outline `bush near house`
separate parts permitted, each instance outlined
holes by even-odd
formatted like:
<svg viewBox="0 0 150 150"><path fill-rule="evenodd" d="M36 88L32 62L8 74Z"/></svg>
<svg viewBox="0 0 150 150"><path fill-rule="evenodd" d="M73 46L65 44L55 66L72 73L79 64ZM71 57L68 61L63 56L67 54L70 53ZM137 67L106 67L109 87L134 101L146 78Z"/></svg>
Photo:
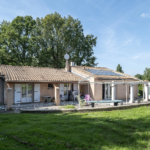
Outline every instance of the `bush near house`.
<svg viewBox="0 0 150 150"><path fill-rule="evenodd" d="M0 114L0 150L27 150L25 149L34 150L46 150L50 149L55 150L64 150L68 149L75 150L97 150L102 149L106 150L115 149L113 150L121 149L125 150L140 149L150 149L150 107L140 107L140 108L118 111L120 110L114 111L106 112L97 112L75 113L66 113L44 114Z"/></svg>

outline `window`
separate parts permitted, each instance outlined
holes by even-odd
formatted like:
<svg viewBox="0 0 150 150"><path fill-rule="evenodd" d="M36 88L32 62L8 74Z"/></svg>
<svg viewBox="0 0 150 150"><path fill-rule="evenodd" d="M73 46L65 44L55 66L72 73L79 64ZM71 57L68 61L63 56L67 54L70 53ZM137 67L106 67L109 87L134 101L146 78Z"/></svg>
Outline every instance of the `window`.
<svg viewBox="0 0 150 150"><path fill-rule="evenodd" d="M28 84L28 97L32 97L32 87L33 89L32 85L33 84Z"/></svg>
<svg viewBox="0 0 150 150"><path fill-rule="evenodd" d="M67 95L68 88L68 84L64 84L64 95Z"/></svg>
<svg viewBox="0 0 150 150"><path fill-rule="evenodd" d="M22 98L26 98L26 84L22 84Z"/></svg>
<svg viewBox="0 0 150 150"><path fill-rule="evenodd" d="M53 89L55 87L51 84L48 84L48 89Z"/></svg>

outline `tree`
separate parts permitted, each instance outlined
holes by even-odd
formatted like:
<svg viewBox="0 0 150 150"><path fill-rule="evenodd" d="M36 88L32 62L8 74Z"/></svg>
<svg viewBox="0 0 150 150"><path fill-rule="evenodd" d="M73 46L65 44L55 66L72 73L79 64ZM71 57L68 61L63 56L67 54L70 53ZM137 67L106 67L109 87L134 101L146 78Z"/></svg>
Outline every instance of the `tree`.
<svg viewBox="0 0 150 150"><path fill-rule="evenodd" d="M9 54L8 56L5 50L6 48L7 39L5 35L5 34L7 31L8 27L10 23L11 22L3 21L0 25L0 64L8 64Z"/></svg>
<svg viewBox="0 0 150 150"><path fill-rule="evenodd" d="M144 76L140 74L137 74L134 76L141 80L145 79L144 78Z"/></svg>
<svg viewBox="0 0 150 150"><path fill-rule="evenodd" d="M123 71L122 68L120 64L118 64L116 71L123 73L125 72Z"/></svg>
<svg viewBox="0 0 150 150"><path fill-rule="evenodd" d="M140 96L143 96L143 88L142 84L138 84L138 91ZM144 80L144 76L140 74L138 74L134 76L141 80Z"/></svg>
<svg viewBox="0 0 150 150"><path fill-rule="evenodd" d="M64 54L68 53L70 57L69 61L70 60L74 61L77 65L90 66L96 66L95 60L96 62L96 57L93 56L94 52L93 51L93 47L96 46L96 39L98 38L91 35L84 35L83 30L81 23L78 19L74 19L70 16L62 18L59 13L53 13L55 14L50 14L40 19L38 18L35 20L30 16L21 17L21 16L16 17L12 22L3 21L0 25L0 64L18 65L33 66L38 66L58 68L65 68L65 63Z"/></svg>
<svg viewBox="0 0 150 150"><path fill-rule="evenodd" d="M150 81L150 68L145 68L144 73L144 79Z"/></svg>
<svg viewBox="0 0 150 150"><path fill-rule="evenodd" d="M32 60L34 59L35 47L36 47L35 42L35 38L33 34L34 29L35 31L36 25L35 27L36 23L35 21L31 16L27 16L23 17L18 16L10 23L9 23L5 21L4 20L2 24L0 24L0 51L2 55L1 59L1 63L13 65L28 65L28 66L32 65Z"/></svg>
<svg viewBox="0 0 150 150"><path fill-rule="evenodd" d="M70 16L62 18L59 13L53 13L55 14L50 14L45 17L46 18L39 19L39 17L36 21L37 27L36 37L40 50L38 54L37 52L37 57L39 61L38 65L41 66L47 66L57 68L63 68L65 65L65 61L64 56L67 52L68 53L70 57L69 61L70 60L74 61L77 65L81 65L96 66L97 64L95 63L96 57L93 56L94 52L93 51L93 46L96 46L96 40L97 38L92 35L88 35L84 36L83 29L81 23L78 19L74 19Z"/></svg>

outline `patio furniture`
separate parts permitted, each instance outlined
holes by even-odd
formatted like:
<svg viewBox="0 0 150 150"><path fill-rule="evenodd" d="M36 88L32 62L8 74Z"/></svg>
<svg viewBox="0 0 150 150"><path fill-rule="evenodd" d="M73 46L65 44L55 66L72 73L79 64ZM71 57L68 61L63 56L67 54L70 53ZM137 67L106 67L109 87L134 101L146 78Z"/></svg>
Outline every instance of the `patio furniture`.
<svg viewBox="0 0 150 150"><path fill-rule="evenodd" d="M87 94L86 93L85 98L87 102L89 101L92 100L92 101L94 100L90 97L91 96ZM88 103L87 103L87 104L88 104Z"/></svg>
<svg viewBox="0 0 150 150"><path fill-rule="evenodd" d="M41 96L44 98L43 102L50 102L51 98L50 96ZM49 99L50 99L50 100L49 101Z"/></svg>
<svg viewBox="0 0 150 150"><path fill-rule="evenodd" d="M78 99L78 94L77 96L76 91L74 91L72 92L74 101L76 100L74 99Z"/></svg>
<svg viewBox="0 0 150 150"><path fill-rule="evenodd" d="M47 100L47 102L49 102L50 103L52 99L50 96Z"/></svg>
<svg viewBox="0 0 150 150"><path fill-rule="evenodd" d="M100 100L98 101L90 101L87 103L91 103L93 108L95 104L96 103L114 103L114 106L118 106L118 103L122 103L124 101L120 100Z"/></svg>
<svg viewBox="0 0 150 150"><path fill-rule="evenodd" d="M86 103L86 99L81 99L79 95L78 94L78 99L81 107L85 106Z"/></svg>
<svg viewBox="0 0 150 150"><path fill-rule="evenodd" d="M65 99L64 95L60 94L60 100L65 100Z"/></svg>

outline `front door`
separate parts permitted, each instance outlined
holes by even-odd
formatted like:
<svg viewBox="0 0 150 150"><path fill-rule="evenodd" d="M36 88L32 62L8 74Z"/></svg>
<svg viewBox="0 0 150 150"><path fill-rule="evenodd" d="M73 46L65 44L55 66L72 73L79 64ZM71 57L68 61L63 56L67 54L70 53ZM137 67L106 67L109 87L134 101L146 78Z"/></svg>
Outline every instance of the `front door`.
<svg viewBox="0 0 150 150"><path fill-rule="evenodd" d="M32 95L33 97L33 85L32 84L28 84L27 87L27 102L32 102L33 98Z"/></svg>
<svg viewBox="0 0 150 150"><path fill-rule="evenodd" d="M26 84L22 84L22 101L23 103L27 102L27 89Z"/></svg>
<svg viewBox="0 0 150 150"><path fill-rule="evenodd" d="M105 99L110 99L111 97L111 88L110 84L103 84L102 87L102 98Z"/></svg>
<svg viewBox="0 0 150 150"><path fill-rule="evenodd" d="M105 84L102 84L102 99L105 99Z"/></svg>
<svg viewBox="0 0 150 150"><path fill-rule="evenodd" d="M68 86L69 88L68 84L60 84L60 95L63 95L61 96L65 98L65 100L68 100Z"/></svg>
<svg viewBox="0 0 150 150"><path fill-rule="evenodd" d="M33 88L32 84L22 84L22 102L24 103L28 102L32 102L33 96Z"/></svg>
<svg viewBox="0 0 150 150"><path fill-rule="evenodd" d="M32 84L15 84L15 88L14 95L15 103L23 103L32 102L33 98L33 88Z"/></svg>

